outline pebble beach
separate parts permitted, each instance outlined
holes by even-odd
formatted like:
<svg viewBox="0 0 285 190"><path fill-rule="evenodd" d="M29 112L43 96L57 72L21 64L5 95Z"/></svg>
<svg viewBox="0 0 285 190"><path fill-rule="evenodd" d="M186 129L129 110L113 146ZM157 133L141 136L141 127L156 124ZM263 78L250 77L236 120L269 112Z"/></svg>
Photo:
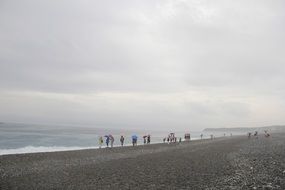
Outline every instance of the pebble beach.
<svg viewBox="0 0 285 190"><path fill-rule="evenodd" d="M249 139L245 136L237 136L186 142L169 144L165 143L132 147L122 147L55 152L6 155L0 156L0 189L119 189L285 189L285 133L274 134L269 138L260 135L258 138L251 138Z"/></svg>

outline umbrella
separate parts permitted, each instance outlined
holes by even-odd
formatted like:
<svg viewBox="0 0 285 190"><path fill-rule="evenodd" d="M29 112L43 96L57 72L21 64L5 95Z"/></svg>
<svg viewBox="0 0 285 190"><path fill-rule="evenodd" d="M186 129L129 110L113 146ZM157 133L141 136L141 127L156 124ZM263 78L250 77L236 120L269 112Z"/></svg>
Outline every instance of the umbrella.
<svg viewBox="0 0 285 190"><path fill-rule="evenodd" d="M144 135L143 138L146 138L147 136L148 135Z"/></svg>
<svg viewBox="0 0 285 190"><path fill-rule="evenodd" d="M110 133L109 137L110 139L114 139L114 138Z"/></svg>
<svg viewBox="0 0 285 190"><path fill-rule="evenodd" d="M132 135L132 139L137 139L138 138L137 135Z"/></svg>
<svg viewBox="0 0 285 190"><path fill-rule="evenodd" d="M108 138L109 138L109 135L106 135L103 137Z"/></svg>

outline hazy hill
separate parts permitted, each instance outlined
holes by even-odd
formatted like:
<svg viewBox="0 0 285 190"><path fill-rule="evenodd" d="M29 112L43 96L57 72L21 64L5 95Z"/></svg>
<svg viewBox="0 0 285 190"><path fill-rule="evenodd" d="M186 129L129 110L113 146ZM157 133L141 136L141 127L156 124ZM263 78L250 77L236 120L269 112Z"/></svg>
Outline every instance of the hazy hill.
<svg viewBox="0 0 285 190"><path fill-rule="evenodd" d="M249 128L207 128L202 131L207 132L237 132L241 133L246 132L251 132L255 131L262 132L265 130L269 131L274 132L284 131L285 133L285 125L276 125L272 126L257 127Z"/></svg>

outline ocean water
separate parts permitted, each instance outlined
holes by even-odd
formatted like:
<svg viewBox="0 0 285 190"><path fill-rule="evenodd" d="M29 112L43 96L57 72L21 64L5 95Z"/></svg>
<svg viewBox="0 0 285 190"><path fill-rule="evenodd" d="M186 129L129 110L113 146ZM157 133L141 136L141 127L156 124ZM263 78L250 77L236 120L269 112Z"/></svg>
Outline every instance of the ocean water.
<svg viewBox="0 0 285 190"><path fill-rule="evenodd" d="M175 132L177 137L184 137L184 133L191 133L191 140L200 139L201 132L195 132L187 131L183 132L167 131L138 131L130 130L108 129L98 128L91 126L86 127L78 126L54 125L26 124L12 123L0 123L0 155L13 154L40 152L49 152L71 150L98 148L98 137L111 134L115 137L114 146L120 146L120 142L119 139L122 134L125 138L125 146L131 145L131 136L135 133L138 137L138 145L143 145L143 136L149 134L151 135L151 143L162 143L164 138L171 132ZM203 138L210 138L210 134L203 133ZM223 134L215 134L215 137L223 136ZM105 147L105 137L104 139L104 143L102 147Z"/></svg>

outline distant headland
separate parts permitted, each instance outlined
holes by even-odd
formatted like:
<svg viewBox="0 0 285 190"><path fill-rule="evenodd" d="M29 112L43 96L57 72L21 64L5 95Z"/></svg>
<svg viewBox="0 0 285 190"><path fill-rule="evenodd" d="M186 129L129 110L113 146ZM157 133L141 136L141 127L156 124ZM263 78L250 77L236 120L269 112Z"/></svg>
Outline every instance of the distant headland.
<svg viewBox="0 0 285 190"><path fill-rule="evenodd" d="M256 127L244 128L206 128L202 131L207 132L239 132L239 133L256 131L261 132L265 131L278 132L284 132L285 130L285 125L273 125L271 126Z"/></svg>

